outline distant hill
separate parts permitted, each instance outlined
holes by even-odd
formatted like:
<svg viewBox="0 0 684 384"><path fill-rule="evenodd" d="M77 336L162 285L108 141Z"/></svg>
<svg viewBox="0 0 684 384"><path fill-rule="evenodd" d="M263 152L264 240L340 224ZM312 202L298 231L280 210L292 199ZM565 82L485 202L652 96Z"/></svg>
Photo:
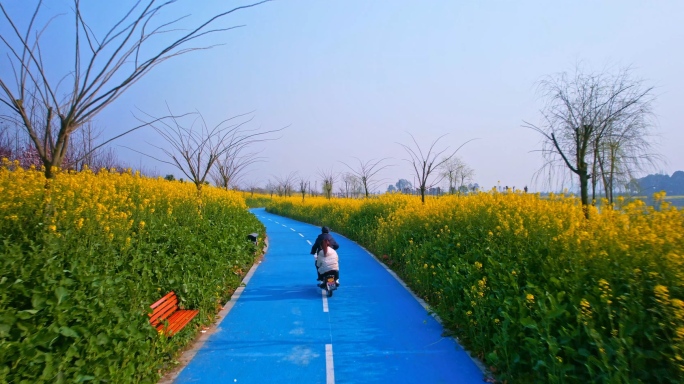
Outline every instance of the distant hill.
<svg viewBox="0 0 684 384"><path fill-rule="evenodd" d="M676 171L670 176L663 174L652 174L636 180L639 186L640 193L651 195L653 192L665 191L668 196L684 195L684 171Z"/></svg>

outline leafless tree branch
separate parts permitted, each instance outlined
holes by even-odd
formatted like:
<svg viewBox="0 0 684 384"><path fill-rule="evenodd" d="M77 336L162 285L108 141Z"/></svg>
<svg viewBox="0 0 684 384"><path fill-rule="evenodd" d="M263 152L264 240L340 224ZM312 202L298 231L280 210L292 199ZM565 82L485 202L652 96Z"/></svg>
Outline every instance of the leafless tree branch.
<svg viewBox="0 0 684 384"><path fill-rule="evenodd" d="M358 166L354 168L343 162L342 162L358 179L361 183L364 190L365 196L367 199L369 196L369 192L375 189L379 183L383 182L383 180L376 180L375 177L379 172L391 166L390 164L382 164L383 162L388 160L388 158L383 158L378 160L372 159L365 162L358 158L354 158L358 161Z"/></svg>
<svg viewBox="0 0 684 384"><path fill-rule="evenodd" d="M409 158L404 160L411 164L419 184L419 188L421 195L421 201L425 203L425 195L426 191L438 184L444 179L444 175L437 173L435 176L435 171L448 161L466 144L476 139L469 140L462 144L452 152L447 155L443 155L448 149L448 147L438 151L434 149L437 143L447 135L442 135L433 141L425 154L416 140L414 136L409 133L413 142L413 146L399 143L405 150L409 154Z"/></svg>
<svg viewBox="0 0 684 384"><path fill-rule="evenodd" d="M21 121L38 152L45 169L45 177L54 177L53 168L61 166L69 146L69 137L159 64L174 57L198 50L208 49L214 46L191 46L195 41L208 35L224 32L241 26L213 27L221 20L235 12L260 5L271 0L266 0L233 8L215 15L162 44L162 48L153 50L150 55L142 55L146 47L152 47L150 40L182 29L172 28L185 17L177 17L167 21L157 19L161 12L174 4L175 0L160 2L156 0L138 1L99 38L90 27L82 11L80 0L74 0L72 10L74 17L74 37L72 70L57 82L53 82L46 76L49 69L41 54L42 36L52 22L54 16L41 28L36 27L39 14L44 7L44 2L39 0L23 33L1 2L0 11L11 32L0 36L0 40L6 48L13 79L3 74L0 78L0 102L9 108ZM61 83L71 76L72 82L69 90L62 90Z"/></svg>
<svg viewBox="0 0 684 384"><path fill-rule="evenodd" d="M615 177L621 174L627 174L657 160L657 156L648 156L652 142L646 140L651 126L653 87L644 86L643 81L633 78L630 68L623 68L614 73L589 73L577 65L574 74L562 73L546 77L538 83L538 92L546 102L541 111L542 122L538 125L524 121L523 126L537 132L542 138L541 154L546 161L543 167L551 177L558 171L562 173L566 170L578 177L580 189L581 201L585 208L589 203L589 184L592 183L592 200L594 200L597 185L602 182L608 198L612 201Z"/></svg>

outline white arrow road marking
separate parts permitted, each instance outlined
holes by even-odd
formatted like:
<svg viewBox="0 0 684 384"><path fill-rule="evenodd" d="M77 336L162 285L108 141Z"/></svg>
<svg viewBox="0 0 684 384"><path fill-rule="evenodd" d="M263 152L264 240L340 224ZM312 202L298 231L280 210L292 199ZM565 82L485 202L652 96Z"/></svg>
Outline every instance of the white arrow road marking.
<svg viewBox="0 0 684 384"><path fill-rule="evenodd" d="M326 384L334 384L335 382L334 372L333 355L332 344L325 344L326 356Z"/></svg>

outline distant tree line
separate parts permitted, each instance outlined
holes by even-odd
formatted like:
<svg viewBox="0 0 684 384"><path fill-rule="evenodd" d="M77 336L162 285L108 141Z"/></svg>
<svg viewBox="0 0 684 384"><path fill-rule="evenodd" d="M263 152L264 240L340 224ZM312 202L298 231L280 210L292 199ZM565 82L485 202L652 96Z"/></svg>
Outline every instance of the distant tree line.
<svg viewBox="0 0 684 384"><path fill-rule="evenodd" d="M629 188L630 193L635 194L645 194L649 195L656 192L664 191L668 195L672 196L677 195L684 195L684 171L675 171L671 176L664 174L650 174L642 178L634 180L630 183Z"/></svg>

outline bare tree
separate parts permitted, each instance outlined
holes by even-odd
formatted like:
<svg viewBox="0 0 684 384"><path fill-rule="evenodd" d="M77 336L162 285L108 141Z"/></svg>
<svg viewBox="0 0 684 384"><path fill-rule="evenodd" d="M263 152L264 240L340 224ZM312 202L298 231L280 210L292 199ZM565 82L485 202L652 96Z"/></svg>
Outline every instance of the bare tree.
<svg viewBox="0 0 684 384"><path fill-rule="evenodd" d="M375 177L379 172L392 165L383 165L382 163L388 159L386 158L377 160L373 159L363 162L360 158L355 158L358 162L358 166L354 168L343 162L342 163L349 168L352 173L356 176L361 183L366 198L369 198L369 191L375 189L379 183L385 182L382 180L376 180Z"/></svg>
<svg viewBox="0 0 684 384"><path fill-rule="evenodd" d="M259 152L254 152L242 153L253 143L250 141L245 141L238 143L234 143L236 139L233 134L230 138L230 142L223 143L227 148L226 152L218 159L211 173L212 178L216 186L222 187L227 190L233 187L237 187L240 183L245 173L246 168L255 163L263 161L263 157L258 156ZM240 132L233 132L236 134Z"/></svg>
<svg viewBox="0 0 684 384"><path fill-rule="evenodd" d="M269 193L271 198L273 198L273 194L276 192L277 188L277 186L275 182L274 182L269 179L265 187L265 188Z"/></svg>
<svg viewBox="0 0 684 384"><path fill-rule="evenodd" d="M302 201L304 201L307 190L309 187L309 180L304 178L305 177L301 177L299 180L299 192L301 193L302 197Z"/></svg>
<svg viewBox="0 0 684 384"><path fill-rule="evenodd" d="M414 147L399 143L406 151L410 155L410 159L404 159L411 164L419 184L419 189L421 196L421 201L425 203L425 193L443 180L444 176L439 174L439 172L435 173L445 162L454 157L458 150L466 144L474 139L469 140L459 146L457 149L445 156L441 156L448 150L448 147L440 151L435 151L435 146L446 134L439 137L433 141L425 154L413 136L410 134ZM441 157L441 160L437 160Z"/></svg>
<svg viewBox="0 0 684 384"><path fill-rule="evenodd" d="M9 160L14 160L16 155L18 151L18 140L17 133L12 131L9 125L0 122L0 160L5 158Z"/></svg>
<svg viewBox="0 0 684 384"><path fill-rule="evenodd" d="M652 139L649 129L651 125L649 121L644 119L644 114L639 114L626 121L611 125L608 129L603 141L595 144L594 153L595 162L594 167L596 176L591 179L595 180L600 177L606 197L611 205L614 201L614 193L616 189L628 184L633 179L639 177L635 174L656 168L662 160L660 155L652 152ZM596 191L592 190L592 199Z"/></svg>
<svg viewBox="0 0 684 384"><path fill-rule="evenodd" d="M69 146L69 139L74 132L105 108L157 65L166 60L193 51L211 47L194 47L190 45L199 38L236 27L210 29L220 20L238 10L255 6L264 2L237 7L212 17L189 30L181 30L175 26L185 17L169 20L159 19L174 1L166 1L159 4L156 0L138 1L102 36L97 36L82 14L79 0L74 0L72 7L73 13L74 51L64 56L73 58L72 70L55 82L48 74L50 68L43 59L41 38L55 17L42 26L37 26L37 20L44 3L40 0L37 4L24 33L0 2L0 10L12 33L0 35L0 39L6 48L12 74L4 73L0 78L0 102L11 109L12 116L7 117L19 122L25 128L43 163L46 178L54 177L53 168L61 166ZM168 40L158 49L159 39L180 32L180 36ZM60 88L63 83L67 89Z"/></svg>
<svg viewBox="0 0 684 384"><path fill-rule="evenodd" d="M0 159L4 157L9 160L18 162L18 166L26 169L32 166L38 167L42 164L37 152L33 146L19 123L10 119L5 119L0 115L0 150L1 154Z"/></svg>
<svg viewBox="0 0 684 384"><path fill-rule="evenodd" d="M541 153L547 161L543 169L569 171L577 176L579 180L581 202L585 208L585 215L588 215L587 207L589 200L588 188L590 180L595 179L599 168L598 159L602 156L600 152L610 147L607 142L611 136L612 127L622 126L631 121L646 121L645 117L651 113L651 105L654 98L652 94L653 87L645 87L642 81L632 78L629 68L620 70L614 75L606 73L584 73L578 65L573 76L563 73L548 77L539 83L539 90L548 103L541 111L542 122L539 126L526 122L524 126L538 132L543 138Z"/></svg>
<svg viewBox="0 0 684 384"><path fill-rule="evenodd" d="M355 187L358 182L357 176L351 173L346 173L342 175L342 181L343 185L339 187L344 196L348 198L352 196Z"/></svg>
<svg viewBox="0 0 684 384"><path fill-rule="evenodd" d="M332 169L328 170L319 170L319 175L323 181L322 186L322 191L324 195L327 199L331 199L332 195L333 187L336 180L335 174L334 174Z"/></svg>
<svg viewBox="0 0 684 384"><path fill-rule="evenodd" d="M450 195L455 192L455 184L458 178L458 172L460 165L460 160L458 157L454 157L448 160L443 163L441 167L441 171L440 175L444 178L446 178L449 184L448 190Z"/></svg>
<svg viewBox="0 0 684 384"><path fill-rule="evenodd" d="M70 141L70 148L67 152L66 160L72 160L65 162L66 167L72 168L78 170L83 170L86 166L92 170L96 171L100 169L123 168L113 148L100 146L97 141L103 133L103 129L96 127L91 120L83 125L81 129L77 130L73 135Z"/></svg>
<svg viewBox="0 0 684 384"><path fill-rule="evenodd" d="M459 183L458 188L459 194L465 188L466 191L468 191L468 186L467 188L466 183L471 182L475 175L475 170L468 165L464 162L462 162L457 175Z"/></svg>
<svg viewBox="0 0 684 384"><path fill-rule="evenodd" d="M360 197L364 193L364 189L360 179L358 177L354 176L350 181L351 191L351 195L356 198Z"/></svg>
<svg viewBox="0 0 684 384"><path fill-rule="evenodd" d="M259 183L258 181L249 181L247 184L247 189L250 193L251 197L253 197L255 192L259 191L260 190Z"/></svg>
<svg viewBox="0 0 684 384"><path fill-rule="evenodd" d="M266 131L260 131L253 129L246 129L245 125L252 121L253 117L246 118L250 113L234 116L223 121L212 127L208 126L206 122L200 113L186 114L181 117L175 117L168 109L172 117L168 119L158 119L149 123L166 142L170 145L172 149L153 145L164 153L171 161L159 159L148 154L144 155L177 168L191 181L196 185L198 192L201 192L202 187L205 183L208 175L218 160L224 155L241 151L246 147L260 141L269 140L265 135L280 131L285 128ZM191 123L184 122L182 117L188 117L192 119Z"/></svg>
<svg viewBox="0 0 684 384"><path fill-rule="evenodd" d="M295 183L297 179L297 172L292 172L282 177L274 176L276 182L275 187L277 192L279 196L291 196L294 189Z"/></svg>
<svg viewBox="0 0 684 384"><path fill-rule="evenodd" d="M344 185L338 184L338 191L337 193L339 197L343 197L347 198L347 192Z"/></svg>
<svg viewBox="0 0 684 384"><path fill-rule="evenodd" d="M474 177L474 170L464 162L461 158L455 156L443 163L441 167L441 175L449 181L449 193L452 194L457 191L460 191L462 187Z"/></svg>

